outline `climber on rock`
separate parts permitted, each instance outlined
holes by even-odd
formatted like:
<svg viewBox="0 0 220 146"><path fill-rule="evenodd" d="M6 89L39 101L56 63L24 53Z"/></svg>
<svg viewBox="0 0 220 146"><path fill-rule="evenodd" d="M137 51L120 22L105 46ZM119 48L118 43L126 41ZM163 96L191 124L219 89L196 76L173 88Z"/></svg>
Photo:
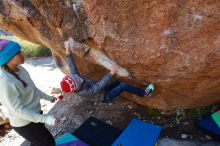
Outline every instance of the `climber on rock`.
<svg viewBox="0 0 220 146"><path fill-rule="evenodd" d="M117 80L115 80L110 83L109 82L113 75L117 72L118 68L116 65L112 65L109 73L106 73L101 80L97 81L92 80L84 76L81 76L78 71L73 58L72 53L70 49L70 43L69 41L65 41L64 45L66 50L66 55L67 61L70 71L71 74L64 77L60 83L61 88L53 88L52 90L52 94L62 94L59 97L63 98L63 93L66 94L76 93L78 95L83 96L90 97L104 90L104 95L103 102L110 102L114 100L118 95L124 91L143 97L148 96L152 96L152 92L154 89L154 85L155 84L151 83L144 89L136 87L133 86L125 82L121 82Z"/></svg>

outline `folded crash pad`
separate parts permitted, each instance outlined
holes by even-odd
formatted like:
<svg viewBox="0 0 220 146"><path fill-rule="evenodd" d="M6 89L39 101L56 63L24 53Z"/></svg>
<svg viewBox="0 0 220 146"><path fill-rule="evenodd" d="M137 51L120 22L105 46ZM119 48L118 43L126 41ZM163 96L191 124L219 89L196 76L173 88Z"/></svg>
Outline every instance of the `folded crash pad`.
<svg viewBox="0 0 220 146"><path fill-rule="evenodd" d="M156 125L133 118L127 127L118 138L112 145L113 146L154 146L156 142L159 137L162 128L161 127L161 126Z"/></svg>
<svg viewBox="0 0 220 146"><path fill-rule="evenodd" d="M211 132L211 134L213 134L219 137L220 137L220 129L217 124L213 119L211 116L207 116L209 117L206 117L197 122L197 125L201 128L209 132Z"/></svg>
<svg viewBox="0 0 220 146"><path fill-rule="evenodd" d="M217 111L211 115L211 116L215 122L218 126L220 129L220 110Z"/></svg>
<svg viewBox="0 0 220 146"><path fill-rule="evenodd" d="M59 146L90 146L88 145L83 142L79 140L75 140L77 141L74 141L62 144L56 145Z"/></svg>
<svg viewBox="0 0 220 146"><path fill-rule="evenodd" d="M94 117L91 117L88 119L77 129L75 131L73 134L74 135L81 140L92 146L111 146L112 144L118 137L121 133L122 132L121 130L114 127Z"/></svg>
<svg viewBox="0 0 220 146"><path fill-rule="evenodd" d="M62 135L56 139L56 145L59 146L90 146L88 145L77 138L73 135L69 133L66 133Z"/></svg>

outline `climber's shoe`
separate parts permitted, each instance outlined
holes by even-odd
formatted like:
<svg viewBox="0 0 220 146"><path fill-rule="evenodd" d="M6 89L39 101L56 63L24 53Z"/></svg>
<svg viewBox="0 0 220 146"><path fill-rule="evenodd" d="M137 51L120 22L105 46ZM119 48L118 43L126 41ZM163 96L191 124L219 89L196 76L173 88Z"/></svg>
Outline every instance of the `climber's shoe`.
<svg viewBox="0 0 220 146"><path fill-rule="evenodd" d="M145 89L145 95L148 96L152 96L152 93L154 89L155 88L154 83L150 83Z"/></svg>

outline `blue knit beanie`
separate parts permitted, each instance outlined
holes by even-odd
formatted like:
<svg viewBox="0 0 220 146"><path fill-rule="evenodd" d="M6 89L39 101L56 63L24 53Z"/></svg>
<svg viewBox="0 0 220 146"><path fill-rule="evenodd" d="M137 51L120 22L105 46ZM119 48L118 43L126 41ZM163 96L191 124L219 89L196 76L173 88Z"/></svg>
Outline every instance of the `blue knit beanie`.
<svg viewBox="0 0 220 146"><path fill-rule="evenodd" d="M13 41L10 40L0 39L0 66L3 66L4 65L9 61L21 50L21 46L17 43Z"/></svg>

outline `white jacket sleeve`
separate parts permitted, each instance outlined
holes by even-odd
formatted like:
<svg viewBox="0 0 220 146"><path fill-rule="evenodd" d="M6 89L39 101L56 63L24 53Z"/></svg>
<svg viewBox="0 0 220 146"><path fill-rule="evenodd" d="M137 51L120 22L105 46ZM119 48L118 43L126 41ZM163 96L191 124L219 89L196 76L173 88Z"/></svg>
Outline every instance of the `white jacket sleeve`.
<svg viewBox="0 0 220 146"><path fill-rule="evenodd" d="M55 97L51 96L50 96L45 93L36 87L37 92L40 94L42 100L43 99L48 100L49 101L53 99Z"/></svg>
<svg viewBox="0 0 220 146"><path fill-rule="evenodd" d="M50 96L43 92L39 89L38 89L32 80L29 73L28 73L26 69L21 66L18 68L23 69L21 70L25 73L26 77L27 75L28 77L34 85L37 91L40 96L41 99L49 100L49 101L53 99L55 97L51 96Z"/></svg>
<svg viewBox="0 0 220 146"><path fill-rule="evenodd" d="M18 116L23 119L29 121L37 123L39 122L44 123L51 125L54 125L55 123L55 119L53 116L49 115L41 114L34 111L25 107L25 105L22 105L20 94L17 89L15 84L6 82L5 81L3 89L4 88L1 92L1 100L2 104L6 106L10 112L17 116Z"/></svg>

